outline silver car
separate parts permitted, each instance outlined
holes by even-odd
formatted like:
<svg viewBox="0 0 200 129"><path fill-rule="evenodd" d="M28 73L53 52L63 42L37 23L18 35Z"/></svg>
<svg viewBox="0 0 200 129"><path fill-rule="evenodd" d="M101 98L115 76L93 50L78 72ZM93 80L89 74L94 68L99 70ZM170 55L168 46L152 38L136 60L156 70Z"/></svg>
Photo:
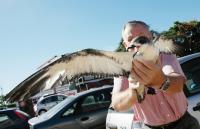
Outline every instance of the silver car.
<svg viewBox="0 0 200 129"><path fill-rule="evenodd" d="M37 117L33 118L29 120L29 124L31 129L105 129L106 117L109 105L110 105L111 101L111 97L112 87L114 86L103 86L103 87L91 89L90 90L79 93L74 96L70 96L68 97L57 105L45 113Z"/></svg>
<svg viewBox="0 0 200 129"><path fill-rule="evenodd" d="M200 52L197 53L193 54L178 58L180 64L187 78L186 85L184 88L184 92L188 99L188 110L191 114L197 118L200 123ZM136 129L142 128L142 122L134 120L133 119L133 111L131 110L127 112L117 112L111 109L110 109L108 114L107 117L106 125L107 129Z"/></svg>
<svg viewBox="0 0 200 129"><path fill-rule="evenodd" d="M58 103L62 101L66 98L67 98L67 96L62 94L50 94L52 95L47 95L40 98L37 103L34 107L34 109L36 113L36 115L40 115L46 112L54 106L58 104Z"/></svg>

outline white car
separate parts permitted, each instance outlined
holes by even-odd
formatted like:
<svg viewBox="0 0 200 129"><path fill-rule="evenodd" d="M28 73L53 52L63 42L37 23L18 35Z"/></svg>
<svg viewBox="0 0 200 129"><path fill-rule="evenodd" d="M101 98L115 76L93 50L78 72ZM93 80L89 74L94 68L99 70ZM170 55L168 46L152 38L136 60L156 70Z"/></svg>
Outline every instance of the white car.
<svg viewBox="0 0 200 129"><path fill-rule="evenodd" d="M178 59L185 74L187 78L186 86L184 88L184 92L188 99L188 110L191 114L197 118L200 123L200 52L193 54L178 58ZM111 109L110 109L107 115L106 126L107 129L139 129L142 127L142 123L138 121L134 121L133 111L123 112L117 112Z"/></svg>
<svg viewBox="0 0 200 129"><path fill-rule="evenodd" d="M62 94L54 94L52 95L47 95L40 98L37 103L34 107L34 109L36 113L36 115L40 115L46 112L51 108L57 104L62 101L66 98L67 98L67 96Z"/></svg>

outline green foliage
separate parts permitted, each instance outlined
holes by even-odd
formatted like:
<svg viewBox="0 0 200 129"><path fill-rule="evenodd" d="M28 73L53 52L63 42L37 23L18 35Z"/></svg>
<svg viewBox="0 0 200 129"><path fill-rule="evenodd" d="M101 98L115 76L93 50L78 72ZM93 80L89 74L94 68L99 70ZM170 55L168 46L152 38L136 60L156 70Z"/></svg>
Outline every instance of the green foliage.
<svg viewBox="0 0 200 129"><path fill-rule="evenodd" d="M8 108L16 108L18 106L14 103L6 103L4 97L6 96L2 95L0 97L0 110Z"/></svg>
<svg viewBox="0 0 200 129"><path fill-rule="evenodd" d="M0 97L0 105L3 105L4 103L4 96L2 94Z"/></svg>
<svg viewBox="0 0 200 129"><path fill-rule="evenodd" d="M126 50L123 44L123 39L121 37L121 40L120 40L118 48L114 51L118 52L125 52Z"/></svg>
<svg viewBox="0 0 200 129"><path fill-rule="evenodd" d="M168 31L165 31L161 33L161 35L167 37L165 38L173 39L177 45L179 45L182 50L179 54L178 56L182 56L198 52L200 52L200 22L195 20L187 22L182 22L176 21L172 27L170 27Z"/></svg>
<svg viewBox="0 0 200 129"><path fill-rule="evenodd" d="M17 107L16 103L10 103L5 106L8 108L16 108Z"/></svg>
<svg viewBox="0 0 200 129"><path fill-rule="evenodd" d="M5 109L6 106L4 100L4 96L2 94L0 97L0 110L3 109Z"/></svg>

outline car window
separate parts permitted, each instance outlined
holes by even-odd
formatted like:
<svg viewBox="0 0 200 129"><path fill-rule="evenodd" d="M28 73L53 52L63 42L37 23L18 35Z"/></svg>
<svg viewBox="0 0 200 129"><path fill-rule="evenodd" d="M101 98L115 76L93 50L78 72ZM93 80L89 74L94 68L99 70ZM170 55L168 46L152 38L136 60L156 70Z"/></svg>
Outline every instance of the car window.
<svg viewBox="0 0 200 129"><path fill-rule="evenodd" d="M101 108L105 107L109 107L109 106L111 102L111 96L110 92L104 91L105 92L101 92L97 94L95 94L95 99L97 103L98 103Z"/></svg>
<svg viewBox="0 0 200 129"><path fill-rule="evenodd" d="M87 96L83 101L82 105L83 107L89 105L95 104L96 103L93 95L89 95L91 96Z"/></svg>
<svg viewBox="0 0 200 129"><path fill-rule="evenodd" d="M102 92L102 93L95 95L96 101L98 103L106 104L111 102L111 94L107 92Z"/></svg>
<svg viewBox="0 0 200 129"><path fill-rule="evenodd" d="M58 101L58 97L56 96L51 96L50 98L51 100L49 101L54 102Z"/></svg>
<svg viewBox="0 0 200 129"><path fill-rule="evenodd" d="M5 114L0 114L0 123L4 122L10 119L9 118L6 114Z"/></svg>
<svg viewBox="0 0 200 129"><path fill-rule="evenodd" d="M85 97L81 104L79 109L81 113L82 112L87 112L94 111L105 108L108 108L111 102L111 96L109 92L103 91L105 92L99 92Z"/></svg>
<svg viewBox="0 0 200 129"><path fill-rule="evenodd" d="M7 127L13 123L12 119L9 118L9 116L3 113L4 114L0 114L0 126L3 128Z"/></svg>
<svg viewBox="0 0 200 129"><path fill-rule="evenodd" d="M61 95L57 96L58 98L57 97L58 101L61 101L65 99L67 97Z"/></svg>
<svg viewBox="0 0 200 129"><path fill-rule="evenodd" d="M45 104L58 101L58 100L57 96L49 96L51 97L43 98L45 99L41 101L41 104Z"/></svg>
<svg viewBox="0 0 200 129"><path fill-rule="evenodd" d="M189 94L194 94L200 92L200 57L198 57L198 58L190 60L191 61L188 61L181 65L184 73L185 73L187 79L186 84L187 92L189 92Z"/></svg>
<svg viewBox="0 0 200 129"><path fill-rule="evenodd" d="M41 102L41 104L45 104L49 103L51 99L48 97L49 98L44 98Z"/></svg>
<svg viewBox="0 0 200 129"><path fill-rule="evenodd" d="M74 114L77 103L75 103L67 109L63 114L62 116L63 116L66 117L64 116L69 116Z"/></svg>
<svg viewBox="0 0 200 129"><path fill-rule="evenodd" d="M51 118L52 117L65 107L67 107L65 106L69 104L75 99L74 96L68 96L67 99L66 99L59 103L55 106L49 110L47 110L49 111L45 113L44 116L48 118Z"/></svg>

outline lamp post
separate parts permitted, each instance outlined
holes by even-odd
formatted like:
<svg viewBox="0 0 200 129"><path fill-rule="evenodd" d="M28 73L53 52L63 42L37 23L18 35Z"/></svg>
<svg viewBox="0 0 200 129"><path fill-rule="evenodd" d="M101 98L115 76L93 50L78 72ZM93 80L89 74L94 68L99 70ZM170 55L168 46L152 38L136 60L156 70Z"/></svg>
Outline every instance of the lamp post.
<svg viewBox="0 0 200 129"><path fill-rule="evenodd" d="M0 87L1 91L1 96L3 96L3 89L4 88Z"/></svg>
<svg viewBox="0 0 200 129"><path fill-rule="evenodd" d="M1 92L0 97L0 103L2 106L4 101L3 98L3 89L4 88L0 87Z"/></svg>

